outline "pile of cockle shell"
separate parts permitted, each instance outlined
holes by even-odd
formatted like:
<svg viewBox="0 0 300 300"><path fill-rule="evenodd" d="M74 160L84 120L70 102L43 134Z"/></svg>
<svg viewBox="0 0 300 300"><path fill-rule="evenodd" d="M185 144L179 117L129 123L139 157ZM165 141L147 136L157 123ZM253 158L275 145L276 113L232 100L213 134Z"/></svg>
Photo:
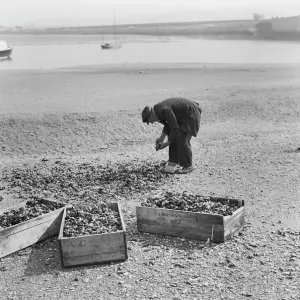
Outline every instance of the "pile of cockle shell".
<svg viewBox="0 0 300 300"><path fill-rule="evenodd" d="M100 203L100 204L82 208L78 209L72 208L68 210L67 209L65 222L63 230L63 237L74 237L86 235L99 234L105 233L114 232L118 230L122 230L121 220L118 212L115 211L107 207L106 203Z"/></svg>
<svg viewBox="0 0 300 300"><path fill-rule="evenodd" d="M167 192L152 196L147 198L146 201L141 204L143 206L157 208L162 208L178 210L194 212L217 214L225 216L230 215L239 208L238 206L229 202L219 201L212 201L212 199L217 199L217 198L206 196L197 195L184 192L183 193L179 193L168 191Z"/></svg>
<svg viewBox="0 0 300 300"><path fill-rule="evenodd" d="M0 229L6 228L32 219L60 208L63 206L59 203L47 204L42 203L40 200L30 200L26 202L26 205L17 209L14 209L8 212L4 212L0 217Z"/></svg>
<svg viewBox="0 0 300 300"><path fill-rule="evenodd" d="M132 161L126 162L108 163L104 165L88 163L74 163L58 161L51 163L42 161L32 167L16 168L12 170L7 170L3 178L8 186L7 188L16 193L20 198L27 199L33 197L45 197L45 194L64 202L68 202L89 201L94 203L118 196L124 197L140 193L144 193L157 188L159 184L163 184L171 176L160 171L159 163L149 162L140 162Z"/></svg>

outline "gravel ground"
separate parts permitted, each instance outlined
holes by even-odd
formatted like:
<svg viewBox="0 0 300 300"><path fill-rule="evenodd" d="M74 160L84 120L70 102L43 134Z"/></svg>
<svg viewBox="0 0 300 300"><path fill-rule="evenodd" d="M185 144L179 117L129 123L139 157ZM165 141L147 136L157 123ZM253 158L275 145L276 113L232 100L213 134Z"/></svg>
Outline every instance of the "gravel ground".
<svg viewBox="0 0 300 300"><path fill-rule="evenodd" d="M239 84L226 84L212 89L207 99L201 93L203 87L189 91L182 82L180 88L194 99L202 103L203 111L202 127L198 138L193 140L195 170L192 174L160 177L152 184L146 176L139 177L145 186L139 189L119 189L120 185L109 185L98 198L120 203L127 230L128 248L128 260L124 262L63 269L61 265L58 239L54 237L0 260L0 299L195 299L238 299L287 300L300 298L300 212L299 197L300 159L299 86L289 84L294 78L285 76L281 84L265 77L270 70L266 69L260 74L253 70L253 81L258 82L257 76L264 76L264 84L252 86L248 85L249 73L231 70L211 71L215 82L239 76ZM47 115L1 115L1 146L5 148L1 158L0 210L28 198L33 194L43 194L72 203L95 201L95 192L92 187L99 191L99 184L94 179L83 184L91 193L81 198L79 190L74 198L65 188L61 189L26 180L34 178L35 174L53 174L54 167L63 166L72 173L68 183L78 184L75 174L83 166L95 167L118 164L131 166L130 172L138 170L140 165L151 167L167 157L167 151L155 152L153 142L160 131L160 126L145 126L140 123L140 111L128 109L118 112ZM232 239L222 244L140 233L136 229L135 207L154 191L165 191L169 190L181 192L185 190L207 196L227 197L246 200L246 225L244 230ZM188 79L189 84L201 76L195 72L181 71ZM159 85L156 74L147 77L149 86ZM169 72L166 86L177 80L177 73ZM18 180L14 177L21 170L29 175ZM169 90L157 90L156 98L163 97ZM122 86L123 91L127 96L131 89ZM109 124L111 128L103 133L104 125ZM102 138L99 144L94 143L98 135ZM147 93L144 87L134 92ZM121 80L123 75L118 73L115 80ZM22 140L32 133L32 140ZM132 75L131 79L138 81L138 75ZM114 188L114 193L108 193L109 188Z"/></svg>

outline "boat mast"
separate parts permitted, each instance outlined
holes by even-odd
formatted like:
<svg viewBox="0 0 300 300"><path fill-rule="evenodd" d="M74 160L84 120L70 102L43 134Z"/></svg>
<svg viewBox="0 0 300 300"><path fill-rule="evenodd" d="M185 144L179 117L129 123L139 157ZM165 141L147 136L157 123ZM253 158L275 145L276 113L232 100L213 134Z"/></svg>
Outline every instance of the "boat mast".
<svg viewBox="0 0 300 300"><path fill-rule="evenodd" d="M115 9L113 9L114 25L114 31L115 43L116 41L116 32L115 19Z"/></svg>
<svg viewBox="0 0 300 300"><path fill-rule="evenodd" d="M102 40L102 44L104 42L103 37L103 30L101 25L100 29Z"/></svg>

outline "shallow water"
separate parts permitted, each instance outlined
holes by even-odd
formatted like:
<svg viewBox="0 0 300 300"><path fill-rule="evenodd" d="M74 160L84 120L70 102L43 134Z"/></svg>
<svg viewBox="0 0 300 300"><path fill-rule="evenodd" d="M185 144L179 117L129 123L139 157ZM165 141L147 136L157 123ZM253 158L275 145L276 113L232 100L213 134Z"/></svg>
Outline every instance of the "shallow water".
<svg viewBox="0 0 300 300"><path fill-rule="evenodd" d="M190 63L194 62L207 63L300 63L300 42L253 40L224 40L190 39L143 37L136 37L130 36L122 37L124 43L120 49L115 49L103 50L100 46L102 42L101 36L93 35L25 35L1 36L0 34L0 39L5 39L14 47L11 59L0 59L0 69L48 69L77 66L86 65L92 65L130 63Z"/></svg>

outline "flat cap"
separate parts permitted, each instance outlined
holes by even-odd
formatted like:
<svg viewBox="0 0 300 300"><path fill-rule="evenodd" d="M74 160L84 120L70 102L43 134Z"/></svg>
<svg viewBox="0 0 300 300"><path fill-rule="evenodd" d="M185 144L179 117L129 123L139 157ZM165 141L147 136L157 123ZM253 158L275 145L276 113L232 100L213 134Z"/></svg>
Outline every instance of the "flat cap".
<svg viewBox="0 0 300 300"><path fill-rule="evenodd" d="M142 119L143 123L147 123L147 124L149 123L149 119L151 112L151 107L149 106L147 106L143 109L142 114Z"/></svg>

